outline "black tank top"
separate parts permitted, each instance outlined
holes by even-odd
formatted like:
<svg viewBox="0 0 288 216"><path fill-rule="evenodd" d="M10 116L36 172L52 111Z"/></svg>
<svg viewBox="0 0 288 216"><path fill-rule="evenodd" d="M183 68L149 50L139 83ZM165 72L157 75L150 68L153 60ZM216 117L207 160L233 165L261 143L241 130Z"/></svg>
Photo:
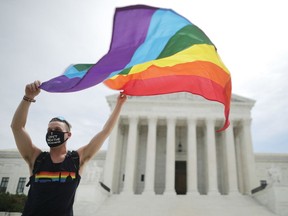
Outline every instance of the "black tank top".
<svg viewBox="0 0 288 216"><path fill-rule="evenodd" d="M80 182L81 177L78 173L79 169L79 157L77 151L68 152L63 162L55 164L52 161L49 153L45 152L40 154L35 163L33 174L30 178L30 188L28 194L28 198L26 202L22 216L73 216L73 206L76 190ZM35 169L37 169L35 173L34 174ZM40 159L38 158L43 157Z"/></svg>

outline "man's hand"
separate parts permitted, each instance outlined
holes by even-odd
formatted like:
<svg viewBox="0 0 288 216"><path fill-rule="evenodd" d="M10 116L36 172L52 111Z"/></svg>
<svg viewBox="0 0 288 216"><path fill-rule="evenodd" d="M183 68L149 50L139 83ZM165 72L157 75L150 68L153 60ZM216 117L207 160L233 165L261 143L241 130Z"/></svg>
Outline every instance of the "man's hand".
<svg viewBox="0 0 288 216"><path fill-rule="evenodd" d="M120 94L117 99L117 103L121 105L126 101L127 97L126 95L121 92L120 93Z"/></svg>
<svg viewBox="0 0 288 216"><path fill-rule="evenodd" d="M40 92L41 91L39 87L41 84L42 83L38 80L37 80L32 83L26 85L25 90L25 96L31 99L34 99Z"/></svg>

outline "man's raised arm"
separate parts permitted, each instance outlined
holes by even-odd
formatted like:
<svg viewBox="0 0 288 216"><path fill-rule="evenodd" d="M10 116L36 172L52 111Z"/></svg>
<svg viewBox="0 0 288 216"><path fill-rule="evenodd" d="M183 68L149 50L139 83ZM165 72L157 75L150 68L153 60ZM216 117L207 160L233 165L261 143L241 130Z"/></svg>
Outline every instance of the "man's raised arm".
<svg viewBox="0 0 288 216"><path fill-rule="evenodd" d="M41 85L40 81L36 81L32 83L25 86L25 94L22 101L20 103L14 115L11 123L11 127L17 147L20 153L25 160L28 164L31 172L34 162L36 158L42 150L38 149L35 145L34 146L31 139L25 128L26 123L29 109L31 103L35 102L35 98L40 92L39 86Z"/></svg>
<svg viewBox="0 0 288 216"><path fill-rule="evenodd" d="M118 97L116 106L105 124L102 130L96 135L95 135L89 143L78 150L77 150L79 154L80 158L80 167L84 165L84 163L91 159L101 147L105 140L110 134L115 124L116 123L121 110L122 106L126 100L126 95L122 94L121 93Z"/></svg>

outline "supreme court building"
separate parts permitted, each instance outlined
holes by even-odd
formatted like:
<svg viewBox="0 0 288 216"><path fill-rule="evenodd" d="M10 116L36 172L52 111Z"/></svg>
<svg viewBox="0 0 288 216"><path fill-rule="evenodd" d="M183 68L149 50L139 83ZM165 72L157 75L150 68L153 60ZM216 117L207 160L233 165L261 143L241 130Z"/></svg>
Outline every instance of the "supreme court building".
<svg viewBox="0 0 288 216"><path fill-rule="evenodd" d="M111 189L114 194L154 194L158 195L175 194L199 194L203 195L216 194L227 195L233 193L250 194L251 190L260 185L256 180L254 154L252 147L251 130L251 111L254 101L246 99L245 103L241 103L241 98L234 96L230 116L231 126L224 132L215 132L224 125L223 116L223 106L215 102L208 101L199 96L186 93L180 93L150 97L132 97L124 108L118 123L111 135L105 163L104 182ZM108 101L112 104L116 97L108 97Z"/></svg>
<svg viewBox="0 0 288 216"><path fill-rule="evenodd" d="M232 96L230 118L231 125L223 132L215 132L224 125L224 108L222 104L206 100L199 96L187 93L176 93L166 95L143 97L130 97L123 107L118 121L109 138L107 151L101 151L87 164L75 199L74 212L76 216L92 215L111 216L197 216L257 216L288 215L288 154L254 154L253 147L251 129L252 120L251 111L255 103L253 100L235 95ZM115 106L117 95L106 97L111 109ZM0 177L10 174L7 168L6 173L0 172Z"/></svg>

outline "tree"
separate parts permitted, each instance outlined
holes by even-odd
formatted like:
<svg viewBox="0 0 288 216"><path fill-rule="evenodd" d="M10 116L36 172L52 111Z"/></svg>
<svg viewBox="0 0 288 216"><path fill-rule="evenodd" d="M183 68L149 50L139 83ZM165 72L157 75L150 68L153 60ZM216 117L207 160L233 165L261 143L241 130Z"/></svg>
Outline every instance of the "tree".
<svg viewBox="0 0 288 216"><path fill-rule="evenodd" d="M27 196L23 194L16 194L4 193L0 193L0 212L22 212L24 208L25 203L27 199Z"/></svg>

